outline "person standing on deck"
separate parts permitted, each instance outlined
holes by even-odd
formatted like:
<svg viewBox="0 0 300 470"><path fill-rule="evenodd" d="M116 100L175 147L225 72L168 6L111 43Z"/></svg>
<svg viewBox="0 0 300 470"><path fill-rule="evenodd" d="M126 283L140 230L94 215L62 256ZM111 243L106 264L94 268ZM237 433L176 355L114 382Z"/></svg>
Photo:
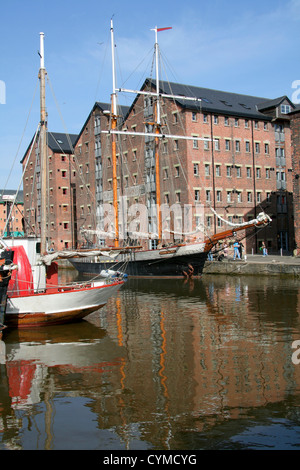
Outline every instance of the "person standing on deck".
<svg viewBox="0 0 300 470"><path fill-rule="evenodd" d="M236 240L233 245L234 251L234 258L233 258L235 261L236 257L239 259L240 259L240 252L239 250L240 246L238 241Z"/></svg>
<svg viewBox="0 0 300 470"><path fill-rule="evenodd" d="M264 241L263 243L262 241L262 246L263 256L267 256L268 254L267 248Z"/></svg>

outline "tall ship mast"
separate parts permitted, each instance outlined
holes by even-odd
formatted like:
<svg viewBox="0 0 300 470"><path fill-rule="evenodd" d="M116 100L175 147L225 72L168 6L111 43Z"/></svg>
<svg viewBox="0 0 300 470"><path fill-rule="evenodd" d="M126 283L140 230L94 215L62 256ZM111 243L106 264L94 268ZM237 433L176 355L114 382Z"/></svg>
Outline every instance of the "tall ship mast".
<svg viewBox="0 0 300 470"><path fill-rule="evenodd" d="M163 139L176 139L204 141L210 139L192 136L167 134L162 131L160 99L172 99L189 100L201 102L199 98L191 96L179 96L160 92L158 32L172 28L154 28L155 36L154 52L155 56L155 91L141 90L131 90L123 88L117 88L115 74L115 50L113 20L111 20L112 75L112 76L113 80L111 117L111 128L100 132L111 135L111 143L113 174L113 198L115 233L114 246L121 249L119 235L118 202L116 155L116 136L128 135L147 137L153 137L155 144L155 186L156 208L156 223L157 233L150 232L145 234L141 232L134 233L137 239L150 239L155 236L157 242L155 250L140 246L125 253L120 253L115 259L113 263L95 259L91 260L70 260L74 267L80 272L96 274L103 269L108 269L112 267L125 270L128 275L135 276L182 276L187 270L191 270L196 275L201 275L209 251L220 241L234 236L236 232L247 228L264 225L270 222L270 217L263 213L259 214L256 218L246 223L235 225L231 229L206 238L202 236L199 241L199 230L188 235L194 235L194 242L182 241L178 243L170 243L166 246L162 246L163 239L161 202L161 194L159 142ZM153 127L153 132L134 132L119 129L117 122L117 95L120 91L150 97L154 100L154 122L150 123Z"/></svg>
<svg viewBox="0 0 300 470"><path fill-rule="evenodd" d="M34 140L39 134L40 142L41 191L41 237L36 236L1 240L0 247L0 334L4 328L26 328L30 329L43 326L63 324L79 320L104 306L109 298L124 284L124 279L117 276L104 279L99 277L90 282L77 284L69 283L60 283L58 276L58 265L55 260L75 256L80 256L80 253L61 252L53 253L48 253L46 240L47 230L47 200L46 196L47 186L47 136L45 82L46 72L44 58L44 33L40 33L40 67L39 71L40 87L40 122ZM3 265L9 264L11 272L5 270ZM27 165L30 159L31 154L27 158Z"/></svg>

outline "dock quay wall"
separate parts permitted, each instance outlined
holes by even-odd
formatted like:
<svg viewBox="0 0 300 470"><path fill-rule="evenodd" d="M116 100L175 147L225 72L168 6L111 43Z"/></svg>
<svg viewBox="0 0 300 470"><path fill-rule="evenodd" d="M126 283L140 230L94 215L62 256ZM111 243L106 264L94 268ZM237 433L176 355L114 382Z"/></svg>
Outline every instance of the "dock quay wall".
<svg viewBox="0 0 300 470"><path fill-rule="evenodd" d="M285 276L300 277L300 258L289 256L269 256L265 257L259 256L253 256L249 255L246 259L236 260L231 259L220 261L215 260L206 262L203 271L203 275L208 274L244 275L276 276Z"/></svg>

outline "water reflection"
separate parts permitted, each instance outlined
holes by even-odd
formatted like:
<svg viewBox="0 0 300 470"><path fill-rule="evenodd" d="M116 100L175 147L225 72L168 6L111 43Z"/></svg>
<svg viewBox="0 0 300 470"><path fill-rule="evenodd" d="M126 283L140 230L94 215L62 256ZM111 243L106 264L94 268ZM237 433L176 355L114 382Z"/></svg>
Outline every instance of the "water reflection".
<svg viewBox="0 0 300 470"><path fill-rule="evenodd" d="M258 428L265 428L265 446L272 446L272 438L268 439L268 429L282 429L282 443L273 438L273 447L300 445L299 415L300 366L293 366L291 344L296 339L300 339L299 320L299 281L208 276L200 280L130 280L103 309L89 316L87 321L72 325L32 331L12 331L7 333L1 345L0 426L0 448L48 449L182 449L259 447L264 444L263 436L255 437Z"/></svg>

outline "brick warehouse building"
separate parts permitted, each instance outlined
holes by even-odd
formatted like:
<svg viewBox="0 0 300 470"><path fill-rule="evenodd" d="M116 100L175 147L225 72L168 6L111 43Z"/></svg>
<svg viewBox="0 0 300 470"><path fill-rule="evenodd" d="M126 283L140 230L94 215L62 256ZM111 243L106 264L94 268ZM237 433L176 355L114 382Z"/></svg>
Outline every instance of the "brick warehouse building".
<svg viewBox="0 0 300 470"><path fill-rule="evenodd" d="M161 82L161 92L200 97L202 105L176 100L164 99L162 106L162 133L210 138L213 142L170 140L164 139L160 145L161 171L161 203L167 203L171 206L176 203L194 206L196 201L205 205L205 222L210 234L227 229L226 225L212 214L210 205L224 218L232 222L243 222L253 218L264 209L272 218L272 225L258 232L247 240L247 252L256 251L264 240L271 251L277 252L281 249L285 252L292 251L294 244L291 144L290 119L289 114L295 107L286 96L271 100L201 88ZM153 138L129 135L120 136L117 158L118 197L126 196L130 207L135 203L145 204L148 209L156 202ZM96 205L112 202L112 169L110 136L100 134L100 129L108 129L110 105L103 105L93 109L83 129L97 129L98 143L94 151L97 156L96 173ZM149 98L138 94L124 119L121 129L133 132L153 131L154 102ZM154 87L155 83L147 79L142 88ZM195 227L198 213L193 213ZM92 153L94 139L89 149ZM120 233L124 229L120 221Z"/></svg>
<svg viewBox="0 0 300 470"><path fill-rule="evenodd" d="M24 236L24 232L23 223L24 216L23 191L19 191L17 194L15 190L9 190L0 190L0 236L6 237L7 236L19 237ZM6 220L11 213L11 217L9 221Z"/></svg>
<svg viewBox="0 0 300 470"><path fill-rule="evenodd" d="M212 214L210 207L214 208L220 216L232 222L242 222L251 219L264 209L273 219L271 226L252 234L244 244L248 252L256 252L262 241L266 242L270 251L277 252L281 249L286 253L294 249L293 204L293 189L291 147L290 112L296 109L286 96L273 100L165 82L161 82L161 91L178 95L194 96L201 99L200 104L189 101L164 99L162 105L162 133L207 138L212 140L206 142L194 140L163 139L160 144L161 163L160 167L161 203L188 205L194 208L197 201L204 205L205 221L209 234L228 229L226 225ZM103 218L103 204L112 204L112 171L111 136L99 132L110 128L110 104L96 103L85 122L78 136L74 137L76 170L65 179L63 183L69 182L69 202L74 218L62 219L59 200L51 206L56 215L57 226L62 223L66 234L70 230L75 234L63 242L64 247L86 243L86 238L80 229L93 230L100 226ZM118 198L126 196L130 207L135 203L145 204L149 210L156 201L153 138L128 135L119 137L117 151L117 166ZM153 131L154 99L138 94L130 108L121 107L119 125L124 130L140 132ZM155 81L147 79L141 89L154 88ZM57 245L64 239L53 231L52 241ZM31 191L26 192L24 183L24 202L27 213L29 209L25 202ZM193 212L193 226L197 225L198 213ZM171 217L167 224L171 229L176 223ZM104 242L103 238L94 238L93 242ZM120 219L120 234L125 230Z"/></svg>
<svg viewBox="0 0 300 470"><path fill-rule="evenodd" d="M73 154L73 148L77 135L68 135L60 133L52 133L48 130L47 135L48 163L47 223L48 245L48 249L59 249L70 248L76 243L77 229L76 231L77 218L76 209L77 205L75 180L76 176L75 158ZM39 147L37 142L31 152L32 142L31 142L21 162L23 166L23 186L24 208L25 228L27 235L39 235L41 218L40 210L41 204L40 170Z"/></svg>
<svg viewBox="0 0 300 470"><path fill-rule="evenodd" d="M300 182L300 110L298 109L291 113L291 121L292 143L292 153L293 175L294 176L293 183L293 198L294 216L295 238L295 249L298 257L300 254L300 186L299 188Z"/></svg>
<svg viewBox="0 0 300 470"><path fill-rule="evenodd" d="M78 169L76 183L77 201L78 199L77 209L78 245L87 245L89 241L96 243L101 243L101 239L97 239L93 234L101 222L103 214L103 203L107 202L112 203L112 177L107 179L107 171L111 171L111 143L110 136L104 136L100 131L110 129L110 104L96 102L85 122L74 143L76 162ZM123 117L128 111L129 107L120 107L121 115L119 121L123 123Z"/></svg>

